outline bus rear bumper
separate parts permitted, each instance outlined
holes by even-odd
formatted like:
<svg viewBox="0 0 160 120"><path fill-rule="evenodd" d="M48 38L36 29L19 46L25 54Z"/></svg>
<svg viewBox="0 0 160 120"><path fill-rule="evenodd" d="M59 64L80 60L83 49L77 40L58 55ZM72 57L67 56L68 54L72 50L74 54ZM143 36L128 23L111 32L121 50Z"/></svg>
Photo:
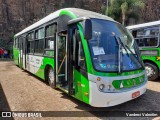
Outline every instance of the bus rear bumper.
<svg viewBox="0 0 160 120"><path fill-rule="evenodd" d="M89 102L91 106L98 107L108 107L113 106L129 101L133 99L134 99L136 98L132 98L132 94L138 91L140 91L140 96L145 93L146 89L146 87L147 81L146 84L138 88L128 91L117 93L108 93L100 92L97 87L96 83L92 82L90 82L90 102Z"/></svg>

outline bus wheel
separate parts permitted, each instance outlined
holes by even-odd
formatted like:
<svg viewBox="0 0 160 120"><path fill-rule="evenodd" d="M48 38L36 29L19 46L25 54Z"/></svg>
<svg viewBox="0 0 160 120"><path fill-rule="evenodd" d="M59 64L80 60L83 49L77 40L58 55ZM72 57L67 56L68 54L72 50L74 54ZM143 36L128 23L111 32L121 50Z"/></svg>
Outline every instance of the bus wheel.
<svg viewBox="0 0 160 120"><path fill-rule="evenodd" d="M145 67L148 79L148 80L152 81L157 79L158 77L158 68L153 64L149 63L145 63Z"/></svg>
<svg viewBox="0 0 160 120"><path fill-rule="evenodd" d="M48 82L50 86L50 87L55 88L55 84L54 71L51 67L49 67L47 73L49 74L47 76Z"/></svg>

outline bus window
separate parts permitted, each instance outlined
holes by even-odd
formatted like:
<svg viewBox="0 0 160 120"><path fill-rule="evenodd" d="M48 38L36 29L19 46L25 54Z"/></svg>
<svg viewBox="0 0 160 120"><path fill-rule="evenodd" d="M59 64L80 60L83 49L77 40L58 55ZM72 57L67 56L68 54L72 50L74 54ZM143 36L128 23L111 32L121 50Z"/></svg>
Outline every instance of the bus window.
<svg viewBox="0 0 160 120"><path fill-rule="evenodd" d="M143 43L143 39L139 38L136 38L135 40L139 47L141 47L145 46L144 41Z"/></svg>
<svg viewBox="0 0 160 120"><path fill-rule="evenodd" d="M144 29L145 33L145 36L158 36L159 32L159 28L158 27L154 27L152 28L148 28Z"/></svg>
<svg viewBox="0 0 160 120"><path fill-rule="evenodd" d="M54 54L54 46L56 38L57 26L57 24L50 24L52 25L48 25L45 30L46 35L45 38L45 55L48 56L52 56L53 58Z"/></svg>
<svg viewBox="0 0 160 120"><path fill-rule="evenodd" d="M134 38L136 38L137 32L138 31L132 31L132 34Z"/></svg>
<svg viewBox="0 0 160 120"><path fill-rule="evenodd" d="M136 38L137 37L141 37L145 35L143 34L145 34L143 29L141 29L137 30Z"/></svg>
<svg viewBox="0 0 160 120"><path fill-rule="evenodd" d="M73 52L72 54L73 58L73 62L76 64L74 65L79 67L78 68L85 70L86 70L85 56L84 51L82 45L81 38L80 40L79 30L78 32L77 28L73 30L73 37L72 35L73 39L73 44L72 42L73 46L72 44L73 50L72 49Z"/></svg>
<svg viewBox="0 0 160 120"><path fill-rule="evenodd" d="M20 41L18 37L17 39L17 47L18 49L20 45Z"/></svg>
<svg viewBox="0 0 160 120"><path fill-rule="evenodd" d="M153 47L158 45L158 37L149 37L147 38L143 38L143 40L145 44L145 46L149 46Z"/></svg>
<svg viewBox="0 0 160 120"><path fill-rule="evenodd" d="M15 43L16 39L14 39L13 47L15 48Z"/></svg>
<svg viewBox="0 0 160 120"><path fill-rule="evenodd" d="M28 45L27 43L28 53L34 53L34 32L30 33L27 35Z"/></svg>
<svg viewBox="0 0 160 120"><path fill-rule="evenodd" d="M15 38L14 43L14 48L17 48L17 38Z"/></svg>
<svg viewBox="0 0 160 120"><path fill-rule="evenodd" d="M40 29L35 31L35 53L39 54L43 54L44 38L44 29L42 28Z"/></svg>
<svg viewBox="0 0 160 120"><path fill-rule="evenodd" d="M159 32L159 28L158 27L154 27L152 28L145 28L132 31L133 36L134 36L137 43L139 47L154 47L158 46L158 41L159 37L158 36Z"/></svg>
<svg viewBox="0 0 160 120"><path fill-rule="evenodd" d="M78 54L79 52L78 59L78 66L80 66L80 68L85 70L86 68L85 60L85 56L84 52L81 41L79 41L79 49Z"/></svg>

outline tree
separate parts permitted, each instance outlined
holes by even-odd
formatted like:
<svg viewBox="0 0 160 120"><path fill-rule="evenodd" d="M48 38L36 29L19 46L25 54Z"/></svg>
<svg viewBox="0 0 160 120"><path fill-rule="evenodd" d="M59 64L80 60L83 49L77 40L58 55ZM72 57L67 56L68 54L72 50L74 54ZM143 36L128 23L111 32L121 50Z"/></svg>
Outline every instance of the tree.
<svg viewBox="0 0 160 120"><path fill-rule="evenodd" d="M110 0L109 4L110 4L108 9L109 10L105 12L105 14L108 13L108 17L109 16L116 20L117 21L121 22L124 26L129 18L137 19L139 18L139 14L142 9L143 9L145 4L144 1L145 0Z"/></svg>

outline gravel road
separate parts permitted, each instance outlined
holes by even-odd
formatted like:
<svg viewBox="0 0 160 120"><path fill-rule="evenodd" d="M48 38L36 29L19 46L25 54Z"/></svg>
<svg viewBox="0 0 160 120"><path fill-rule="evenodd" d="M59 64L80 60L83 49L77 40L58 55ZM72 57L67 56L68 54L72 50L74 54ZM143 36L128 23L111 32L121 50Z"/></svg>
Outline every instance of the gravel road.
<svg viewBox="0 0 160 120"><path fill-rule="evenodd" d="M130 119L133 120L135 119L144 120L148 119L149 120L154 118L149 117L142 117L144 118L136 117L131 117L133 118L128 117L126 118L122 117L116 118L118 117L100 117L92 111L106 111L106 115L108 110L109 111L160 111L160 79L154 82L148 81L147 91L144 95L134 100L127 102L123 104L108 108L95 108L85 104L71 97L57 89L53 89L51 88L40 79L14 65L15 64L11 61L9 62L0 62L0 111L90 111L89 114L93 117L74 117L70 118L64 117L57 117L60 119L82 119L82 120L86 119L90 120L95 119L103 119L116 120L114 119L122 120L126 120ZM52 119L58 119L56 118L37 118L40 119L47 119L45 120ZM21 118L13 118L16 120L23 119ZM160 118L155 118L154 119L159 120L160 120ZM24 118L27 119L34 119L32 118Z"/></svg>

